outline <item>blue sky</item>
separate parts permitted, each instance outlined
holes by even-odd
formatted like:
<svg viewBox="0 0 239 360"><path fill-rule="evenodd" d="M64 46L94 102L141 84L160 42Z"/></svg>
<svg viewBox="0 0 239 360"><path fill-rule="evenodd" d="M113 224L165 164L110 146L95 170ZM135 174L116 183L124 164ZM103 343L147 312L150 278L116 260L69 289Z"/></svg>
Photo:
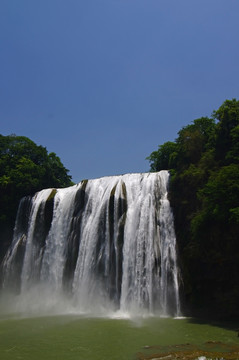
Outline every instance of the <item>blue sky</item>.
<svg viewBox="0 0 239 360"><path fill-rule="evenodd" d="M208 116L227 99L238 98L239 90L239 20L239 0L34 0L0 0L0 133L4 135L14 134L26 136L38 144L57 154L76 182L83 179L134 172L147 172L150 164L144 159L161 144L175 139L181 127L202 116Z"/></svg>

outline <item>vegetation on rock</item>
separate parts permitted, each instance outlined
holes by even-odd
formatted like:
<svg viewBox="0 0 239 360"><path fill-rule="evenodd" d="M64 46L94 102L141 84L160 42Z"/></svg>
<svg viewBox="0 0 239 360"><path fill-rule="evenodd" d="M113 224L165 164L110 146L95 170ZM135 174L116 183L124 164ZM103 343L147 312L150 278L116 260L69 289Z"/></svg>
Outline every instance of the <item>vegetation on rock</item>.
<svg viewBox="0 0 239 360"><path fill-rule="evenodd" d="M54 153L48 153L45 147L36 145L33 141L26 137L13 135L6 136L0 135L0 261L3 256L11 240L14 223L19 202L23 196L32 195L36 192L44 188L54 187L52 188L66 187L72 185L71 178L68 174L68 170L63 166L59 157ZM52 197L55 194L53 190Z"/></svg>
<svg viewBox="0 0 239 360"><path fill-rule="evenodd" d="M189 125L181 129L175 142L167 142L161 146L148 157L152 171L158 171L164 169L170 170L171 174L170 199L174 211L176 232L182 275L185 298L185 309L191 308L194 313L206 312L222 317L239 316L239 203L239 101L234 99L225 101L219 109L213 112L211 118L204 117L195 120Z"/></svg>

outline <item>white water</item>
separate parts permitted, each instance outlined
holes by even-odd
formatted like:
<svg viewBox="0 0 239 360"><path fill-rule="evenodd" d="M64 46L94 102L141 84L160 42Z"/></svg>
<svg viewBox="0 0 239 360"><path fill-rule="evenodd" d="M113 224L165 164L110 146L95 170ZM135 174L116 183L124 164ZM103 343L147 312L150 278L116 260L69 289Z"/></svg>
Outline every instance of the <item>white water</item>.
<svg viewBox="0 0 239 360"><path fill-rule="evenodd" d="M166 170L158 173L129 174L84 181L77 185L66 189L57 189L51 211L49 209L52 189L43 190L33 197L29 206L29 221L25 228L21 219L25 216L22 210L24 206L19 207L12 246L4 259L4 285L6 289L19 282L19 294L16 298L16 311L78 312L95 314L108 313L140 315L158 313L164 315L180 315L180 310L176 242L172 213L167 196L167 190L169 175Z"/></svg>

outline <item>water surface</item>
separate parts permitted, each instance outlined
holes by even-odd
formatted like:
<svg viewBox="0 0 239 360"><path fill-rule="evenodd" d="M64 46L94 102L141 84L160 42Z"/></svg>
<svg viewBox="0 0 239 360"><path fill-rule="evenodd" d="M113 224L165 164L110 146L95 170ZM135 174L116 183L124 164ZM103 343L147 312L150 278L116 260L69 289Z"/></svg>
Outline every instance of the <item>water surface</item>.
<svg viewBox="0 0 239 360"><path fill-rule="evenodd" d="M169 350L171 345L187 344L191 346L199 346L203 347L205 343L212 344L216 347L219 342L228 346L239 345L239 341L234 326L211 325L189 319L157 318L137 318L133 319L95 318L73 315L63 316L45 316L32 318L11 316L7 318L1 317L0 324L0 360L20 359L29 360L40 359L49 360L53 359L60 360L135 360L156 352Z"/></svg>

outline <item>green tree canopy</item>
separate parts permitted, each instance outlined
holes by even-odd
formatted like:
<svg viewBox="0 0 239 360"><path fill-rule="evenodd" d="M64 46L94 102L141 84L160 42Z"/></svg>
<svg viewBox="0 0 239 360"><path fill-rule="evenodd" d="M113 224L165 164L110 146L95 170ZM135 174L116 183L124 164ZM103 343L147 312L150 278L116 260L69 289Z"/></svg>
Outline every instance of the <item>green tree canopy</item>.
<svg viewBox="0 0 239 360"><path fill-rule="evenodd" d="M8 244L9 239L14 222L19 201L23 196L30 195L44 188L53 187L66 187L72 185L71 176L67 173L69 172L63 165L55 153L48 153L45 147L36 145L33 141L26 137L13 135L6 136L0 135L0 252L1 246L5 248L4 244Z"/></svg>
<svg viewBox="0 0 239 360"><path fill-rule="evenodd" d="M170 169L174 167L175 165L175 160L177 156L177 144L169 141L159 146L157 151L152 152L150 156L146 158L150 163L151 171L156 171Z"/></svg>
<svg viewBox="0 0 239 360"><path fill-rule="evenodd" d="M170 198L174 213L178 247L181 260L184 283L184 291L186 300L191 307L198 310L203 307L213 313L228 315L231 314L239 316L238 304L239 300L239 243L238 239L239 229L239 100L227 100L213 113L211 118L203 117L195 120L190 124L184 127L178 132L178 136L174 143L166 143L162 145L147 158L150 162L150 171L158 171L164 168L171 170ZM169 147L172 151L165 152Z"/></svg>
<svg viewBox="0 0 239 360"><path fill-rule="evenodd" d="M214 136L215 132L215 121L207 117L203 117L193 121L193 123L182 128L178 133L178 137L176 141L178 145L178 150L179 154L178 159L179 163L178 166L186 166L197 163L201 158L202 154L213 145Z"/></svg>
<svg viewBox="0 0 239 360"><path fill-rule="evenodd" d="M239 110L239 102L235 99L230 100L226 100L218 110L213 112L213 117L218 121L217 125L216 148L215 146L216 154L216 158L220 163L221 165L225 165L230 163L233 159L236 154L233 155L234 152L237 152L238 148L238 142ZM236 162L238 161L238 157L235 158Z"/></svg>

